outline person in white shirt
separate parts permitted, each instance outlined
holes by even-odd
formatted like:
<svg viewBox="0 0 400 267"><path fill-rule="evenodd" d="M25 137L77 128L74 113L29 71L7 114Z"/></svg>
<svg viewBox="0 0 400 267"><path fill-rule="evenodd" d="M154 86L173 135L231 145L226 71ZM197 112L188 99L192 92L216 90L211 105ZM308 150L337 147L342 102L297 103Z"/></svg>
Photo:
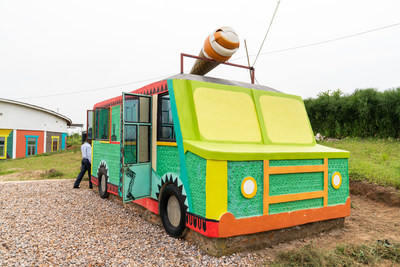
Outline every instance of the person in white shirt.
<svg viewBox="0 0 400 267"><path fill-rule="evenodd" d="M91 146L85 139L84 142L81 147L82 156L81 169L81 170L74 184L73 188L80 188L80 184L84 175L85 175L86 171L88 171L89 181L89 188L92 189L93 187L91 180Z"/></svg>

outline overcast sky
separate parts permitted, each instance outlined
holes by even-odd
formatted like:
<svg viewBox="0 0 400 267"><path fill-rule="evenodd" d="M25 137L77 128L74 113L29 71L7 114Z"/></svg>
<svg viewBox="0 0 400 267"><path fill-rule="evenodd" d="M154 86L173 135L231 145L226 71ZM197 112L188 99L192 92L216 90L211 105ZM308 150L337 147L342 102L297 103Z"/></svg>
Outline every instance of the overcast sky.
<svg viewBox="0 0 400 267"><path fill-rule="evenodd" d="M243 40L246 39L252 64L259 49L277 4L276 0L250 1L170 1L109 1L89 0L70 1L42 0L34 1L0 0L0 97L34 104L56 111L72 119L73 123L86 123L86 110L92 108L95 103L138 88L161 78L180 73L180 53L198 54L206 37L214 30L222 26L229 26L237 30L242 46L231 59L232 63L248 65ZM340 89L347 94L358 88L376 88L381 91L389 88L400 87L400 25L333 42L277 53L268 52L320 42L400 23L400 0L281 0L278 11L260 56L255 64L256 78L259 83L287 93L298 95L304 98L313 97L323 91ZM249 74L244 70L220 66L207 75L211 76L249 82ZM185 63L185 73L189 71L194 61L187 59ZM125 85L111 88L97 89L121 84Z"/></svg>

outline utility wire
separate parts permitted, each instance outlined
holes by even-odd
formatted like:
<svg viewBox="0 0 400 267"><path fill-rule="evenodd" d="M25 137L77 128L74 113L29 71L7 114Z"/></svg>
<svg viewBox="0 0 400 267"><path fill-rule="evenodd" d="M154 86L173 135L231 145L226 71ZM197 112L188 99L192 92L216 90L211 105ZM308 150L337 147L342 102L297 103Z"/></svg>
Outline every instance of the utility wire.
<svg viewBox="0 0 400 267"><path fill-rule="evenodd" d="M262 45L256 59L253 64L253 67L259 55L266 55L268 54L284 52L297 49L328 43L337 41L369 33L393 27L399 26L400 23L397 23L389 25L369 30L357 33L336 38L318 42L288 48L266 52L264 53L260 53ZM91 89L77 91L64 93L47 95L18 98L14 99L16 100L31 99L47 97L52 97L56 96L69 95L102 90L112 88L144 82L160 79L166 77L174 75L172 74L168 75L165 75L148 79L131 82L119 84L111 86L95 88ZM235 61L246 57L248 56L243 56L230 60ZM269 30L269 28L263 42L264 43ZM276 13L276 8L274 15L274 17ZM272 24L272 18L270 25ZM249 56L255 56L254 54ZM279 5L280 0L277 4Z"/></svg>
<svg viewBox="0 0 400 267"><path fill-rule="evenodd" d="M111 86L95 88L91 89L77 91L64 93L47 95L35 96L28 97L18 98L15 100L30 99L39 98L50 97L59 96L76 94L94 91L97 91L112 88L123 86L144 82L150 81L163 78L168 76L172 76L172 74L170 75L165 75L148 79L131 82L119 84Z"/></svg>
<svg viewBox="0 0 400 267"><path fill-rule="evenodd" d="M392 27L399 26L400 24L400 23L396 23L394 24L393 24L377 28L357 33L340 37L323 41L318 42L314 43L306 44L288 48L277 50L275 50L263 53L260 53L260 55L264 55L268 54L284 52L297 49L323 44L337 41L357 36L381 30ZM230 61L233 61L241 59L246 57L248 56L241 56L243 57L239 57L232 60ZM250 56L254 56L256 55L252 55Z"/></svg>
<svg viewBox="0 0 400 267"><path fill-rule="evenodd" d="M267 37L269 32L274 19L278 9L279 8L280 0L278 0L277 3L275 10L272 17L268 28L263 41L258 52L253 64L252 66L253 68L259 56L265 41Z"/></svg>

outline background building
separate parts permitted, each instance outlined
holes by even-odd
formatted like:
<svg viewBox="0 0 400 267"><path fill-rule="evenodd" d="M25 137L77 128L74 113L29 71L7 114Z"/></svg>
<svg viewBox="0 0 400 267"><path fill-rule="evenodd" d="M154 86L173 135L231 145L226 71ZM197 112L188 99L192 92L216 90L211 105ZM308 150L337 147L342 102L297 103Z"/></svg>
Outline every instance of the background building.
<svg viewBox="0 0 400 267"><path fill-rule="evenodd" d="M37 106L17 101L0 98L0 159L13 158L19 158L58 150L66 148L67 138L67 128L73 123L69 118L56 112Z"/></svg>

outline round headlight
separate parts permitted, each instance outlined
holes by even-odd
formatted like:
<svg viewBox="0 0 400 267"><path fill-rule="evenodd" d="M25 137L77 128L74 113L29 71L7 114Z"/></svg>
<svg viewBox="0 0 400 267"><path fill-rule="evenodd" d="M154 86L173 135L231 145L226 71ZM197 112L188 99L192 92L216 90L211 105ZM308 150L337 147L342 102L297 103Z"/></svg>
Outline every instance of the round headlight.
<svg viewBox="0 0 400 267"><path fill-rule="evenodd" d="M254 178L252 177L248 177L244 178L241 185L241 189L243 196L247 198L251 198L255 196L257 192L257 184Z"/></svg>
<svg viewBox="0 0 400 267"><path fill-rule="evenodd" d="M335 172L332 176L332 185L335 189L339 189L341 185L342 181L342 178L340 173L339 172Z"/></svg>

